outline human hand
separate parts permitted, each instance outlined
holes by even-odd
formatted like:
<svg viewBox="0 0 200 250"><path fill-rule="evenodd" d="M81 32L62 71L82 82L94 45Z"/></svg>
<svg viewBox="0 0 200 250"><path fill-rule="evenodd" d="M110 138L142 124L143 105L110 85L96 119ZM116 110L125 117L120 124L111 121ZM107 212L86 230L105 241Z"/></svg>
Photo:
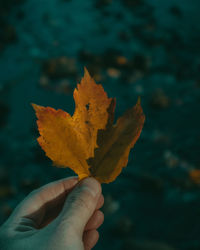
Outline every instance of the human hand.
<svg viewBox="0 0 200 250"><path fill-rule="evenodd" d="M96 229L103 223L104 216L100 209L105 201L101 192L101 185L92 177L87 178L79 182L77 177L70 177L46 185L32 192L19 204L5 223L0 228L0 250L31 250L35 249L40 250L91 250L97 242L99 237L99 235Z"/></svg>

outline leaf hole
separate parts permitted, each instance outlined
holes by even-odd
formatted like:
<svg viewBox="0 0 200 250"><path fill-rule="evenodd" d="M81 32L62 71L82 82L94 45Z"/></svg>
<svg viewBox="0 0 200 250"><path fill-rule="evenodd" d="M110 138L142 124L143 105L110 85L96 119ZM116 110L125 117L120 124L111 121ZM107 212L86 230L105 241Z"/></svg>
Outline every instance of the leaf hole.
<svg viewBox="0 0 200 250"><path fill-rule="evenodd" d="M86 109L89 110L89 103L85 105Z"/></svg>

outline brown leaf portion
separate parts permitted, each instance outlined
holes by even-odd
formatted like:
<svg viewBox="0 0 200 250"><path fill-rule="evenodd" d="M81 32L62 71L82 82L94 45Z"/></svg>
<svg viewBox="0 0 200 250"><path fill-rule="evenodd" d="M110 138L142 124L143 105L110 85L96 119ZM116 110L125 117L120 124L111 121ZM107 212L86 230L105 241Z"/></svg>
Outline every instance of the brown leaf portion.
<svg viewBox="0 0 200 250"><path fill-rule="evenodd" d="M88 160L88 164L91 166L90 171L93 176L102 183L102 182L107 183L111 182L119 175L122 170L127 164L130 150L134 145L139 137L144 123L145 117L142 110L140 103L140 99L139 98L137 104L131 109L126 112L123 116L118 119L116 124L114 126L110 123L104 131L99 131L98 138L98 144L99 148L95 149L95 157ZM112 117L112 111L110 114Z"/></svg>
<svg viewBox="0 0 200 250"><path fill-rule="evenodd" d="M53 164L59 167L69 167L77 173L80 179L90 175L89 168L86 159L94 156L94 150L97 146L96 142L97 138L97 130L105 128L108 120L108 114L107 110L113 98L108 98L101 85L96 85L85 68L85 74L78 87L74 91L74 97L76 108L73 116L61 110L56 110L49 107L44 107L34 104L32 104L38 119L37 123L40 134L38 141L43 150L45 151L47 156L53 161Z"/></svg>

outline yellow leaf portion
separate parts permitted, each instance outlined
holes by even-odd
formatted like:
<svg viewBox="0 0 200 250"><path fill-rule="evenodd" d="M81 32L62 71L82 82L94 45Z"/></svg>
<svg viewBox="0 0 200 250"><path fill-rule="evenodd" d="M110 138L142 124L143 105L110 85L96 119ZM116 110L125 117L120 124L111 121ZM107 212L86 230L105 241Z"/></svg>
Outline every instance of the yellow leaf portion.
<svg viewBox="0 0 200 250"><path fill-rule="evenodd" d="M81 134L85 142L85 147L88 154L86 159L94 156L94 150L97 146L96 142L97 138L97 133L99 129L104 129L107 123L108 118L108 114L107 110L113 98L108 98L106 93L103 88L100 84L96 84L89 74L85 67L85 72L84 76L81 81L81 83L77 85L77 89L75 89L73 95L76 105L74 114L72 118L73 120L73 125L76 130Z"/></svg>
<svg viewBox="0 0 200 250"><path fill-rule="evenodd" d="M61 110L56 110L52 108L48 107L46 108L32 103L34 109L35 109L38 120L37 123L40 134L38 141L43 150L45 151L47 156L53 161L53 164L59 167L69 167L73 170L80 176L87 176L90 174L88 170L88 165L85 159L87 154L84 146L84 142L82 138L80 138L71 125L72 121L72 117L67 113Z"/></svg>

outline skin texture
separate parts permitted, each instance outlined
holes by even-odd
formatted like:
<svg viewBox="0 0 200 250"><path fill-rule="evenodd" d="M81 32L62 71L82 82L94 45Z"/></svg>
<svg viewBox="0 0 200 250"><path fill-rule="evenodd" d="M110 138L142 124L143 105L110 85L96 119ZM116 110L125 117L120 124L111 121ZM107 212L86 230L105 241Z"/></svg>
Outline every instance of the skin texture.
<svg viewBox="0 0 200 250"><path fill-rule="evenodd" d="M0 228L0 250L32 250L37 248L37 250L89 250L93 248L97 242L99 237L97 229L103 222L104 218L103 213L99 210L102 206L104 202L104 198L101 192L101 186L98 181L91 177L78 181L77 177L70 177L46 185L32 192L18 205L9 218Z"/></svg>

